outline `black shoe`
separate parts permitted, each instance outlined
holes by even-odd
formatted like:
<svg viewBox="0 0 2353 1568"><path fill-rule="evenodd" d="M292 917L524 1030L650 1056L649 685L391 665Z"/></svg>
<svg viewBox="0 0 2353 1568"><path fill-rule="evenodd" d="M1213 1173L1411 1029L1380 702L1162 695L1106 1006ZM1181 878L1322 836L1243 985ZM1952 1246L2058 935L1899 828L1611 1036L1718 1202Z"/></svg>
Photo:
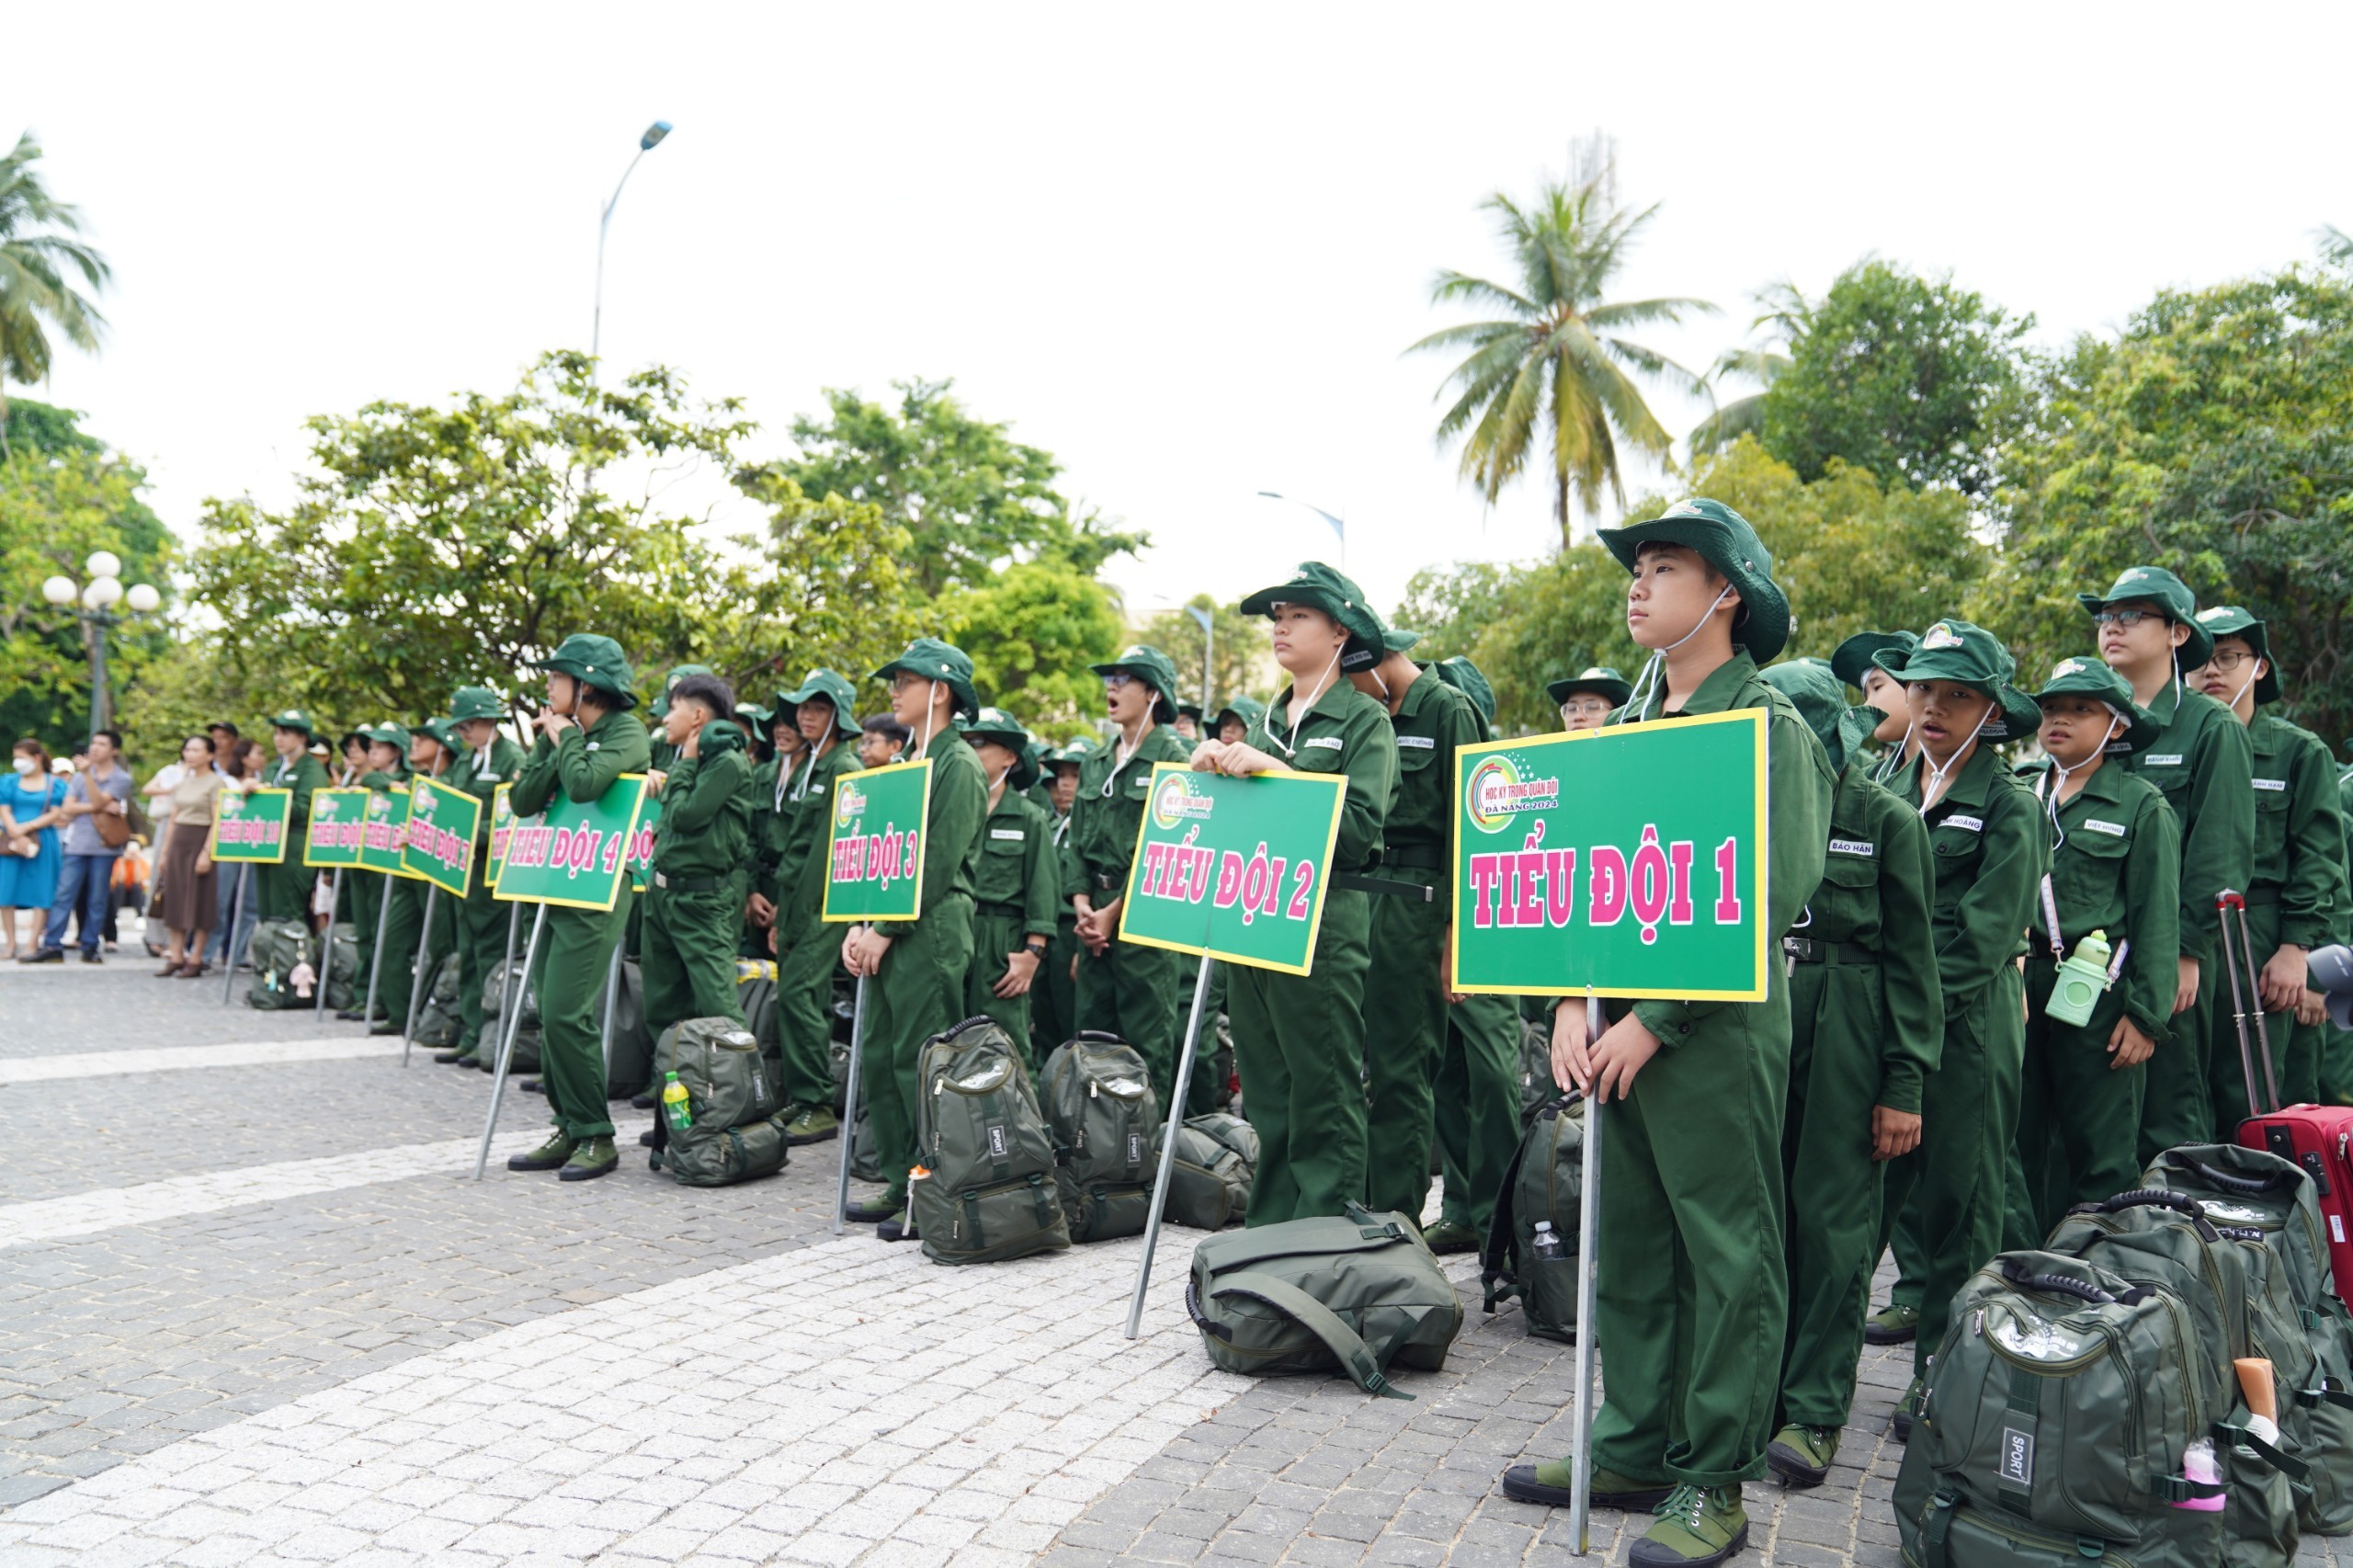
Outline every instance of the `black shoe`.
<svg viewBox="0 0 2353 1568"><path fill-rule="evenodd" d="M638 1140L640 1146L651 1148L654 1146L656 1135L653 1129L648 1129L640 1134Z"/></svg>
<svg viewBox="0 0 2353 1568"><path fill-rule="evenodd" d="M902 1210L879 1223L877 1227L877 1239L886 1243L894 1243L904 1240L916 1239L916 1233L907 1210Z"/></svg>
<svg viewBox="0 0 2353 1568"><path fill-rule="evenodd" d="M651 1090L631 1096L630 1102L634 1108L644 1110L654 1109L658 1102L655 1095Z"/></svg>
<svg viewBox="0 0 2353 1568"><path fill-rule="evenodd" d="M474 1060L474 1051L464 1050L453 1049L435 1053L433 1060L437 1064L454 1065L458 1064L472 1065Z"/></svg>
<svg viewBox="0 0 2353 1568"><path fill-rule="evenodd" d="M519 1085L524 1092L542 1095L546 1093L542 1080L539 1079L524 1079Z"/></svg>
<svg viewBox="0 0 2353 1568"><path fill-rule="evenodd" d="M368 1032L372 1037L385 1037L401 1035L403 1031L401 1027L387 1019L370 1025Z"/></svg>
<svg viewBox="0 0 2353 1568"><path fill-rule="evenodd" d="M104 963L104 960L99 952L94 950L82 952L81 960L85 965L97 965Z"/></svg>
<svg viewBox="0 0 2353 1568"><path fill-rule="evenodd" d="M365 1016L361 1009L354 1007L336 1010L334 1016L338 1021L362 1021Z"/></svg>
<svg viewBox="0 0 2353 1568"><path fill-rule="evenodd" d="M17 961L22 964L63 963L63 953L62 949L37 949L33 953L20 957Z"/></svg>

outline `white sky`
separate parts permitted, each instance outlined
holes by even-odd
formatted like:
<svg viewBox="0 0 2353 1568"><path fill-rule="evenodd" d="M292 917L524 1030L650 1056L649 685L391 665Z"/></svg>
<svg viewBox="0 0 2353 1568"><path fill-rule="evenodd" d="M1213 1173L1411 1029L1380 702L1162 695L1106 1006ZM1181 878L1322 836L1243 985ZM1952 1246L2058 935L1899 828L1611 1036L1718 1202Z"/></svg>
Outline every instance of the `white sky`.
<svg viewBox="0 0 2353 1568"><path fill-rule="evenodd" d="M2203 284L2310 256L2316 223L2353 225L2340 74L2353 52L2353 5L2279 5L2233 11L2152 5L1438 6L210 6L36 7L13 17L0 134L37 129L54 192L79 204L117 273L103 357L62 356L51 394L152 469L158 511L187 535L206 495L287 499L308 414L508 386L538 350L588 342L597 211L651 119L677 126L633 176L613 223L604 299L607 363L678 365L700 392L745 396L769 452L828 385L886 396L892 377L954 377L968 405L1063 459L1070 489L1154 534L1157 548L1110 571L1139 614L1204 589L1231 598L1333 547L1320 522L1255 494L1280 489L1349 517L1348 568L1385 604L1426 563L1539 553L1552 539L1545 483L1526 483L1490 513L1431 438L1444 361L1400 350L1447 319L1427 303L1434 267L1505 275L1479 199L1564 170L1571 139L1600 127L1619 137L1623 195L1664 206L1619 295L1697 294L1725 311L1654 342L1696 369L1744 333L1753 289L1784 275L1812 293L1866 251L1936 270L2040 318L2040 339L2117 325L2158 286ZM1653 403L1678 433L1702 411L1663 395Z"/></svg>

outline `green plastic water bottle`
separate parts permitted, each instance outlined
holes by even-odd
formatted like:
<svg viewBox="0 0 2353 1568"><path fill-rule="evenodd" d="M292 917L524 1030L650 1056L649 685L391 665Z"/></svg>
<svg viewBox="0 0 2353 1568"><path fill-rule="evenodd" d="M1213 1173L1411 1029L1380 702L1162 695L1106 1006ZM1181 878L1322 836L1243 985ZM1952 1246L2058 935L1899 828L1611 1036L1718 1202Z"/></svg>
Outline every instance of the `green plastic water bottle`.
<svg viewBox="0 0 2353 1568"><path fill-rule="evenodd" d="M2069 957L2059 965L2056 980L2046 1007L2048 1017L2077 1027L2087 1026L2099 997L2109 989L2108 965L2112 952L2102 930L2094 930L2080 940Z"/></svg>
<svg viewBox="0 0 2353 1568"><path fill-rule="evenodd" d="M690 1129L693 1124L688 1088L678 1081L677 1074L674 1071L665 1074L665 1082L661 1096L665 1114L673 1132L683 1132Z"/></svg>

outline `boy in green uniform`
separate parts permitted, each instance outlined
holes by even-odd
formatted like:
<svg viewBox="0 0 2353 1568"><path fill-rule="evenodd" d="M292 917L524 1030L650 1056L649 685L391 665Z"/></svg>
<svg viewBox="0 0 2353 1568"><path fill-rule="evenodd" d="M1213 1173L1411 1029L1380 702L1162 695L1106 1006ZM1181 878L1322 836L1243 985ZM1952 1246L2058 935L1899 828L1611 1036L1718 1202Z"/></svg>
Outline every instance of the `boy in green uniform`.
<svg viewBox="0 0 2353 1568"><path fill-rule="evenodd" d="M2095 659L2061 660L2035 699L2044 713L2039 739L2047 761L2029 772L2048 824L2049 868L2029 921L2029 953L2024 983L2028 1008L2018 1125L2008 1166L2005 1246L2013 1250L2037 1247L2071 1205L2104 1199L2138 1185L2138 1141L2147 1061L2169 1040L2177 973L2179 856L2178 828L2160 792L2120 763L2154 740L2158 725L2135 703L2124 676ZM2116 977L2082 1026L2050 1016L2049 1006L2060 962L2093 930L2104 932Z"/></svg>
<svg viewBox="0 0 2353 1568"><path fill-rule="evenodd" d="M2259 997L2245 996L2257 1094L2268 1094L2251 1016L2260 1007L2282 1104L2313 1103L2319 1097L2324 1008L2310 989L2307 953L2330 942L2344 913L2336 906L2345 881L2345 828L2332 756L2320 738L2272 713L2257 713L2256 704L2278 701L2281 689L2268 653L2267 624L2236 607L2215 607L2197 616L2198 626L2213 640L2213 652L2188 680L2230 710L2246 730L2250 744L2255 829L2250 879L2244 886L2251 962L2259 965ZM2229 976L2218 976L2208 1074L2218 1141L2233 1141L2239 1122L2256 1110L2247 1105Z"/></svg>
<svg viewBox="0 0 2353 1568"><path fill-rule="evenodd" d="M390 949L398 939L385 933L394 909L393 893L400 880L391 873L358 869L350 874L358 966L358 993L353 1007L338 1011L340 1020L374 1022L386 1017L380 971L374 968L374 954L381 941ZM408 784L407 757L412 737L407 727L387 721L358 731L368 744L364 767L353 782L378 794L407 790ZM369 974L380 974L375 1017L364 1019L359 1004L364 1002ZM415 933L412 925L406 932L407 940L413 945Z"/></svg>
<svg viewBox="0 0 2353 1568"><path fill-rule="evenodd" d="M2011 685L2016 663L1991 633L1965 621L1946 619L1927 628L1915 650L1882 649L1874 661L1903 683L1918 754L1898 768L1888 787L1916 812L1928 829L1937 870L1933 923L1945 1013L1941 1055L1924 1094L1922 1141L1889 1168L1879 1232L1884 1244L1911 1200L1924 1249L1915 1376L1893 1419L1898 1437L1909 1437L1927 1359L1942 1339L1951 1299L1971 1273L2001 1249L2009 1150L2017 1131L2025 1009L2018 960L2047 860L2047 838L2040 805L1994 753L1992 743L2021 737L2039 723L2040 710Z"/></svg>
<svg viewBox="0 0 2353 1568"><path fill-rule="evenodd" d="M1390 719L1395 750L1395 786L1384 820L1379 878L1392 892L1372 898L1363 1004L1369 1152L1364 1201L1374 1211L1400 1211L1418 1221L1427 1199L1436 1116L1436 1084L1445 1049L1451 971L1450 927L1457 749L1483 738L1483 726L1472 699L1406 653L1420 638L1413 631L1390 630L1366 607L1378 636L1351 638L1340 665L1358 691L1381 705Z"/></svg>
<svg viewBox="0 0 2353 1568"><path fill-rule="evenodd" d="M796 1109L787 1128L788 1144L802 1146L833 1139L840 1125L832 1107L830 996L842 944L822 922L834 785L856 768L854 691L847 678L827 667L812 670L796 690L779 694L779 707L790 706L805 749L792 776L779 780L787 812L775 878L776 905L771 945L779 962L776 1000L783 1096Z"/></svg>
<svg viewBox="0 0 2353 1568"><path fill-rule="evenodd" d="M742 951L754 959L772 957L777 952L776 915L782 895L779 875L796 806L790 793L807 755L800 735L796 710L779 690L770 709L758 710L767 743L767 755L754 765L745 790L749 817L752 862L744 913ZM748 710L739 703L739 718Z"/></svg>
<svg viewBox="0 0 2353 1568"><path fill-rule="evenodd" d="M529 983L540 1003L543 1082L556 1130L540 1149L509 1158L509 1170L558 1170L563 1181L586 1180L608 1174L618 1164L607 1107L602 1040L594 1015L613 950L626 930L632 901L625 876L611 911L550 906ZM514 783L509 801L518 817L538 816L561 794L575 803L598 801L622 774L645 772L651 764L651 745L643 722L627 710L636 705L631 671L618 644L608 637L574 633L536 667L549 671L547 699L533 724L540 733Z"/></svg>
<svg viewBox="0 0 2353 1568"><path fill-rule="evenodd" d="M1245 740L1251 728L1264 717L1265 704L1243 695L1233 699L1217 713L1213 738L1230 744Z"/></svg>
<svg viewBox="0 0 2353 1568"><path fill-rule="evenodd" d="M1292 678L1244 742L1204 742L1193 754L1192 767L1238 777L1282 769L1346 777L1343 802L1310 974L1298 976L1239 964L1228 967L1227 1004L1243 1096L1262 1151L1245 1221L1253 1226L1340 1213L1364 1199L1369 1154L1367 1109L1363 1087L1366 981L1372 915L1364 873L1381 863L1388 810L1396 791L1397 748L1386 710L1344 677L1339 667L1346 649L1380 649L1385 630L1355 583L1323 562L1302 562L1290 582L1254 593L1241 602L1242 613L1270 618L1275 660Z"/></svg>
<svg viewBox="0 0 2353 1568"><path fill-rule="evenodd" d="M2147 1064L2138 1156L2143 1165L2167 1147L2210 1141L2215 1119L2208 1082L2208 1055L2217 995L2227 996L2218 961L2215 896L2224 889L2245 890L2253 869L2254 816L2251 749L2246 731L2222 704L2185 685L2180 672L2203 666L2211 656L2212 638L2196 622L2194 597L2177 575L2161 568L2137 565L2122 572L2105 597L2079 593L2078 600L2096 620L2100 655L2131 684L2135 703L2154 715L2162 731L2147 750L2127 759L2129 767L2160 789L2174 812L2182 842L2177 963L2172 1037Z"/></svg>
<svg viewBox="0 0 2353 1568"><path fill-rule="evenodd" d="M427 937L424 967L418 968L418 939L423 929L429 885L421 879L393 873L379 939L385 949L378 992L381 1017L369 1023L370 1035L399 1035L406 1027L416 986L430 984L436 945L433 937ZM397 737L405 750L397 772L373 771L362 779L371 789L410 790L418 777L437 777L446 756L432 720L409 729L388 722L377 728L379 736ZM436 899L436 927L445 924Z"/></svg>
<svg viewBox="0 0 2353 1568"><path fill-rule="evenodd" d="M1076 932L1076 913L1065 893L1078 875L1068 841L1080 774L1088 748L1082 740L1065 748L1047 750L1040 762L1046 777L1040 784L1048 792L1047 816L1052 863L1057 880L1055 929L1031 992L1032 1050L1039 1062L1076 1033L1074 971L1079 947Z"/></svg>
<svg viewBox="0 0 2353 1568"><path fill-rule="evenodd" d="M1179 954L1167 949L1119 942L1119 916L1154 764L1186 762L1192 750L1168 727L1175 717L1175 671L1164 653L1140 644L1093 668L1105 681L1107 712L1120 734L1083 764L1070 835L1082 880L1069 890L1081 949L1074 988L1078 1028L1114 1034L1137 1050L1149 1068L1161 1105L1170 1105L1177 1044Z"/></svg>
<svg viewBox="0 0 2353 1568"><path fill-rule="evenodd" d="M640 930L645 1029L654 1036L688 1018L722 1017L745 1023L738 1002L734 960L745 901L745 880L750 847L750 821L745 794L751 770L746 735L732 719L734 695L718 676L698 673L672 685L663 722L665 739L674 756L669 767L651 780L663 803Z"/></svg>
<svg viewBox="0 0 2353 1568"><path fill-rule="evenodd" d="M879 1163L889 1183L884 1194L850 1207L845 1218L878 1223L878 1239L894 1242L905 1238L908 1176L917 1158L918 1056L923 1040L960 1021L972 945L972 895L988 793L978 759L953 726L954 716L979 710L969 655L937 639L922 638L869 678L890 680L893 716L915 736L919 757L932 764L924 835L919 914L915 919L853 926L841 943L842 962L854 978L870 978L860 1065Z"/></svg>
<svg viewBox="0 0 2353 1568"><path fill-rule="evenodd" d="M1937 872L1927 832L1912 808L1870 779L1871 762L1862 749L1883 716L1872 707L1849 709L1838 676L1820 662L1799 660L1773 666L1762 677L1791 701L1823 744L1836 776L1823 879L1780 946L1790 994L1791 1040L1788 1100L1781 1147L1787 1216L1788 1335L1780 1381L1780 1427L1768 1449L1768 1466L1790 1487L1813 1487L1826 1480L1851 1408L1871 1276L1876 1264L1880 1201L1888 1163L1913 1151L1920 1140L1924 1085L1938 1060L1945 1021L1930 912Z"/></svg>
<svg viewBox="0 0 2353 1568"><path fill-rule="evenodd" d="M314 872L301 864L300 846L305 836L313 790L329 785L324 765L308 752L316 730L311 717L302 710L287 710L271 718L276 761L265 767L257 788L290 790L291 800L287 833L288 855L280 864L256 866L253 882L254 906L261 921L310 919Z"/></svg>
<svg viewBox="0 0 2353 1568"><path fill-rule="evenodd" d="M1632 687L1613 666L1590 666L1576 676L1549 682L1546 692L1560 712L1563 733L1573 733L1602 729L1611 713L1629 700Z"/></svg>
<svg viewBox="0 0 2353 1568"><path fill-rule="evenodd" d="M1638 1568L1718 1563L1747 1542L1741 1484L1765 1473L1786 1324L1780 1145L1790 1042L1788 975L1768 964L1768 996L1761 1003L1648 1001L1610 1003L1606 1030L1589 1039L1586 1005L1574 999L1553 1010L1553 1074L1612 1106L1601 1155L1600 1291L1595 1330L1610 1358L1605 1401L1593 1424L1592 1503L1601 1507L1652 1508L1658 1517L1629 1554ZM1714 500L1688 499L1654 520L1601 532L1602 542L1632 574L1626 605L1630 633L1652 655L1622 722L1760 709L1768 712L1767 929L1788 930L1821 879L1834 782L1824 752L1802 717L1756 671L1786 644L1790 613L1762 543L1740 515ZM1569 1464L1514 1466L1503 1480L1506 1495L1557 1506L1569 1501Z"/></svg>
<svg viewBox="0 0 2353 1568"><path fill-rule="evenodd" d="M1026 729L1010 714L997 708L983 708L975 718L957 724L975 753L988 788L988 809L975 878L972 954L965 983L964 1015L992 1017L1025 1053L1030 1053L1030 1000L1053 935L1063 878L1049 824L1025 791L1031 781L1024 759L1029 743ZM1029 1055L1032 1073L1042 1067L1043 1055Z"/></svg>
<svg viewBox="0 0 2353 1568"><path fill-rule="evenodd" d="M480 1047L486 1016L483 1004L487 977L503 960L512 906L495 902L487 877L494 801L499 788L512 784L524 758L522 749L498 728L505 707L495 693L483 687L465 687L454 692L449 725L463 750L447 782L474 797L481 804L468 891L457 912L461 957L460 1006L461 1028L452 1050L436 1055L437 1062L465 1066L481 1065Z"/></svg>

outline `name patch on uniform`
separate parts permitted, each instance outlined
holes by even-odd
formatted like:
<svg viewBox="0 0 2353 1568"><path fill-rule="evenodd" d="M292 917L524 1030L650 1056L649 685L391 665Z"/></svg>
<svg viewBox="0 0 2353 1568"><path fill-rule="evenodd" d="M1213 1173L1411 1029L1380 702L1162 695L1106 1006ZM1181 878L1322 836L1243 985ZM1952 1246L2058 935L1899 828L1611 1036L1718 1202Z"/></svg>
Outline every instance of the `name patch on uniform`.
<svg viewBox="0 0 2353 1568"><path fill-rule="evenodd" d="M1416 735L1400 735L1396 737L1398 745L1403 748L1431 750L1435 748L1435 737Z"/></svg>
<svg viewBox="0 0 2353 1568"><path fill-rule="evenodd" d="M475 775L475 782L495 782L500 780L500 774L494 771L479 773Z"/></svg>
<svg viewBox="0 0 2353 1568"><path fill-rule="evenodd" d="M1310 738L1303 743L1304 747L1326 749L1339 751L1343 746L1342 738L1336 736Z"/></svg>
<svg viewBox="0 0 2353 1568"><path fill-rule="evenodd" d="M2287 789L2288 781L2284 779L2277 779L2257 778L2252 781L2256 790L2268 791L2283 791Z"/></svg>
<svg viewBox="0 0 2353 1568"><path fill-rule="evenodd" d="M1947 825L1972 832L1982 832L1984 824L1981 818L1970 815L1955 814L1946 817L1939 825Z"/></svg>
<svg viewBox="0 0 2353 1568"><path fill-rule="evenodd" d="M2082 824L2086 830L2120 838L2126 836L2128 831L2125 824L2097 819L2087 819Z"/></svg>
<svg viewBox="0 0 2353 1568"><path fill-rule="evenodd" d="M600 747L600 743L596 741L588 741L585 745L585 750L592 752L598 750Z"/></svg>
<svg viewBox="0 0 2353 1568"><path fill-rule="evenodd" d="M991 840L1018 842L1026 840L1026 830L1011 829L992 829L990 835Z"/></svg>
<svg viewBox="0 0 2353 1568"><path fill-rule="evenodd" d="M1828 852L1869 858L1875 856L1875 846L1869 841L1841 838L1831 838L1827 846Z"/></svg>
<svg viewBox="0 0 2353 1568"><path fill-rule="evenodd" d="M2184 763L2183 754L2153 754L2144 758L2143 767L2181 767Z"/></svg>

